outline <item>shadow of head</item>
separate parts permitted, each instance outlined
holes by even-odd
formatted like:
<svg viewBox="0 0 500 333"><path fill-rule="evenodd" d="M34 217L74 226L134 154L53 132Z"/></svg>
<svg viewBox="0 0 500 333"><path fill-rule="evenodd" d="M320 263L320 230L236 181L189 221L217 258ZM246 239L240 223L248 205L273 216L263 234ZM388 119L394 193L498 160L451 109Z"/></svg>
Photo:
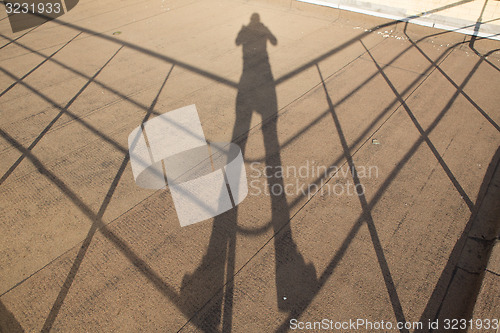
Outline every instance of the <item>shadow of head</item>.
<svg viewBox="0 0 500 333"><path fill-rule="evenodd" d="M260 15L257 13L253 13L251 16L251 23L260 23Z"/></svg>
<svg viewBox="0 0 500 333"><path fill-rule="evenodd" d="M266 48L268 40L273 45L277 45L277 39L265 25L261 21L259 13L252 13L248 26L242 26L242 27L236 39L236 45L242 45L243 49L243 58L246 59L258 57L260 58L264 57L267 58L267 50Z"/></svg>

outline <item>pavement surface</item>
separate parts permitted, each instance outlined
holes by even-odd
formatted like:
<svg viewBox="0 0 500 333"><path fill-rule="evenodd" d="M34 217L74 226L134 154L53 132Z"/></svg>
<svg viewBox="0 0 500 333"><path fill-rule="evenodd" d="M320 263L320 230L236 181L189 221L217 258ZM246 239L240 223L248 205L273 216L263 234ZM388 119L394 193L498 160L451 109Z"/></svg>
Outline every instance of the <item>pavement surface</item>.
<svg viewBox="0 0 500 333"><path fill-rule="evenodd" d="M411 0L297 0L304 2L341 9L394 20L408 21L412 23L435 28L454 31L467 34L500 40L500 2L496 0L421 0L417 1Z"/></svg>
<svg viewBox="0 0 500 333"><path fill-rule="evenodd" d="M379 331L397 331L396 322L408 322L401 332L429 332L429 322L439 321L436 332L446 331L446 319L479 319L483 326L469 322L471 331L496 332L485 323L500 318L498 262L498 168L500 137L500 42L296 2L285 1L175 0L82 1L70 12L35 29L12 33L4 13L0 21L0 73L0 332L43 331L84 332L138 331L189 332L246 332L297 331L324 319L340 323L364 319L367 325L337 329L344 332L374 332L368 324L392 323ZM249 189L248 197L236 208L210 220L181 228L168 190L152 191L136 186L128 158L128 134L151 117L191 104L196 104L207 141L234 141L244 152ZM253 33L243 48L235 42L244 25ZM258 12L261 23L249 19Z"/></svg>

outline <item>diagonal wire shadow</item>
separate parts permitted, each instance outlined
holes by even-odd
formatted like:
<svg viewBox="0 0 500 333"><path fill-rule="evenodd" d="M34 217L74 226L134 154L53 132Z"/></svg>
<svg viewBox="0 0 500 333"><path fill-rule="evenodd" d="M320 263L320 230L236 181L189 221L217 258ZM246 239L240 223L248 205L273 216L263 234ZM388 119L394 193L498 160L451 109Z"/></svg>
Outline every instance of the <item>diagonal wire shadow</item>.
<svg viewBox="0 0 500 333"><path fill-rule="evenodd" d="M367 203L367 209L369 210L373 209L392 182L407 163L425 141L425 137L429 136L449 110L455 99L459 96L458 89L457 91L446 105L435 118L429 126L393 169L389 175L376 192L371 201ZM330 262L325 270L320 277L320 281L319 286L322 287L344 255L351 241L355 236L359 230L364 220L364 216L360 216L360 217L350 230L347 236L337 252ZM299 317L305 309L305 307L287 318L280 327L278 331L286 330L289 320ZM463 88L470 79L481 62L480 59L474 68L464 80L460 86ZM333 177L324 183L326 185ZM406 101L411 95L405 98Z"/></svg>
<svg viewBox="0 0 500 333"><path fill-rule="evenodd" d="M473 240L477 247L480 244L481 251L474 246L471 246L477 257L477 261L483 267L487 266L485 261L489 258L487 252L491 251L492 242L496 239L489 239L484 233L480 237L474 237L474 229L481 229L480 225L491 223L491 219L480 218L482 212L495 209L486 203L490 201L494 204L492 199L488 200L488 193L492 187L495 187L494 180L496 170L499 164L500 148L497 150L490 163L484 177L476 199L475 208L470 217L461 234L450 253L449 258L438 280L423 312L419 320L423 322L433 321L451 318L458 318L471 320L472 312L477 301L483 275L463 268L460 262L465 250L471 251L467 244L469 241ZM466 292L460 292L460 298L453 298L453 284L459 285L461 289L465 288ZM461 270L476 276L472 281L466 279L466 281L461 280L459 275ZM445 304L450 301L449 298L453 299L453 302L460 302L461 304L453 309L447 308ZM493 217L495 213L488 214Z"/></svg>
<svg viewBox="0 0 500 333"><path fill-rule="evenodd" d="M9 91L19 83L25 79L31 74L52 58L64 48L68 45L79 36L82 34L81 32L77 34L67 42L54 52L48 56L45 57L45 59L20 78L13 83L3 91L0 93L0 97L1 97ZM17 44L19 43L14 42ZM91 79L90 76L89 79Z"/></svg>
<svg viewBox="0 0 500 333"><path fill-rule="evenodd" d="M11 140L10 142L12 142Z"/></svg>
<svg viewBox="0 0 500 333"><path fill-rule="evenodd" d="M11 39L5 36L1 35L0 36L3 38L8 40L8 42L0 47L0 49L2 49L7 46L15 42L20 39L34 30L38 28L38 26L31 29L19 36L14 39Z"/></svg>
<svg viewBox="0 0 500 333"><path fill-rule="evenodd" d="M90 124L73 113L58 104L53 100L40 92L30 85L20 80L19 84L20 84L41 98L52 106L59 110L73 119L80 122L82 125L100 137L100 138L109 143L119 151L123 152L125 154L127 150L111 138L104 133L100 131ZM8 71L0 67L0 71L7 75L15 80L20 79ZM1 179L0 184L5 181L5 179L9 176L5 173Z"/></svg>
<svg viewBox="0 0 500 333"><path fill-rule="evenodd" d="M335 266L339 263L348 247L350 242L354 237L364 221L361 217L353 227L340 248L332 260L319 279L319 288L323 287L329 277L333 272ZM375 197L373 201L369 205L369 209L372 209L380 198L382 193L384 193L386 188L388 187L399 171L399 169L396 169L384 184L384 189L378 192L378 197ZM307 307L311 303L307 303L304 307L293 312L293 313L288 319L278 330L279 331L286 330L288 320L292 318L297 318ZM407 162L422 142L417 142L410 153L406 155L400 164L401 168ZM257 255L279 232L279 230L273 237L266 242L248 262L239 269L235 276L244 268L249 261ZM313 198L311 198L295 213L290 220L294 218L307 204ZM439 58L444 60L445 57L449 55L449 51L445 51ZM418 79L411 83L407 90L410 91L410 88L414 87L419 80ZM291 205L295 205L299 202L301 198L297 198ZM435 69L431 66L429 66L425 73ZM392 297L393 303L396 304L394 295ZM390 286L391 284L387 278L386 283ZM463 43L457 43L454 47L461 45ZM321 179L319 179L314 183L318 184ZM337 164L339 162L335 162L332 166ZM353 149L350 146L349 151ZM313 294L311 300L315 296Z"/></svg>
<svg viewBox="0 0 500 333"><path fill-rule="evenodd" d="M68 110L65 110L58 106L57 103L39 92L26 83L21 82L21 84L45 100L53 106L68 114L74 120L78 121L88 129L95 133L123 153L127 153L127 150L115 141L96 129L85 121L77 117ZM94 78L85 75L54 59L50 60L54 62L94 82L106 89L113 89L104 85ZM19 164L20 163L14 163L14 164L0 180L0 185L4 182ZM337 104L341 103L349 97L366 83L373 79L377 74L375 73L352 92L345 97L346 98L342 100ZM112 90L113 93L117 94L121 97L132 102L137 106L145 110L148 110L144 105L139 104L116 91ZM20 82L20 79L15 77L12 73L0 68L3 72L16 80L16 82ZM396 57L393 61L394 61L412 47L410 46ZM40 141L39 140L35 140L32 144L32 146ZM21 46L31 50L30 48L21 45ZM44 56L44 55L38 52L39 55ZM327 111L323 114L326 115Z"/></svg>
<svg viewBox="0 0 500 333"><path fill-rule="evenodd" d="M154 57L159 58L183 68L194 72L224 84L237 88L237 84L229 81L212 73L210 73L174 59L146 49L131 43L121 41L115 38L81 27L54 19L53 21L67 27L94 35L105 39L131 48ZM316 63L327 58L345 48L355 43L355 42L368 35L373 31L381 29L398 23L398 21L392 21L377 26L362 33L337 47L336 47L311 61L281 77L275 81L275 86L289 79L312 66ZM433 13L463 4L473 0L462 0L457 2L440 7L424 13L408 17L408 20L427 14ZM4 182L19 164L16 162L0 180L0 185ZM127 153L125 149L108 137L100 136L124 153ZM39 93L25 84L22 84L33 92L37 94L55 107L60 108L52 101ZM50 59L53 61L78 75L85 77L87 76L69 67L54 59ZM113 89L97 82L98 84L130 102L134 102ZM0 70L12 78L17 81L19 79L0 67ZM96 133L94 129L83 122L82 124ZM73 119L79 121L79 117L73 117L71 113L68 113ZM145 110L147 109L142 105L135 104ZM18 43L17 44L29 50L29 48ZM34 15L43 16L42 14L34 13ZM12 42L8 37L1 35L4 38L8 39ZM39 55L44 56L36 50Z"/></svg>
<svg viewBox="0 0 500 333"><path fill-rule="evenodd" d="M361 184L353 158L350 152L348 144L343 132L339 119L334 107L321 72L318 65L316 65L323 87L327 101L343 151L345 157L352 175L356 190L362 209L362 213L367 224L372 242L384 280L394 312L396 318L398 322L406 322L404 314L390 270L389 266L385 257L383 249L377 232L376 227L363 190ZM401 329L400 332L408 332L408 329Z"/></svg>
<svg viewBox="0 0 500 333"><path fill-rule="evenodd" d="M73 191L58 177L45 166L31 151L26 148L14 138L0 128L0 135L13 146L22 153L37 167L38 171L52 183L74 203L76 207L92 221L97 224L102 235L115 244L116 248L136 267L140 270L143 275L166 297L168 297L178 307L179 303L178 297L174 289L164 282L149 265L134 252L126 242L112 232L104 223L83 201L77 194ZM24 280L15 286L6 292L11 290L24 281Z"/></svg>
<svg viewBox="0 0 500 333"><path fill-rule="evenodd" d="M130 96L123 94L112 87L96 79L92 82L97 85L106 90L110 92L124 100L145 111L148 111L148 106L130 98ZM69 71L85 79L89 80L91 77L86 74L75 69L71 67L56 59L51 58L50 61ZM43 57L47 57L40 52L34 49L20 43L16 42L12 40L18 46L25 49L30 52L38 55ZM157 112L153 112L153 114L158 114ZM8 39L8 37L3 37Z"/></svg>
<svg viewBox="0 0 500 333"><path fill-rule="evenodd" d="M469 42L469 48L480 57L485 57L484 61L498 71L500 71L500 68L487 59L487 55L483 56L475 47L475 43L478 38L477 36L481 25L499 19L495 19L487 21L483 21L483 15L487 5L488 1L489 0L485 0L483 7L474 27L474 32ZM490 55L493 52L489 52Z"/></svg>
<svg viewBox="0 0 500 333"><path fill-rule="evenodd" d="M488 59L487 57L491 54L500 50L500 49L492 50L483 55L480 51L476 49L475 42L478 40L484 39L485 38L480 38L474 37L476 38L470 40L469 43L469 49L471 49L475 54L481 58L483 58L484 63L485 62L497 71L500 71L500 67L499 67Z"/></svg>
<svg viewBox="0 0 500 333"><path fill-rule="evenodd" d="M479 106L463 89L459 87L451 77L445 73L443 69L434 61L417 45L407 33L407 23L404 28L404 32L410 42L422 55L428 61L452 84L454 88L458 90L463 97L480 113L481 113L486 120L498 131L500 131L500 126ZM486 55L480 57L483 61L487 61L486 57L490 54L500 49L490 50Z"/></svg>
<svg viewBox="0 0 500 333"><path fill-rule="evenodd" d="M475 54L481 58L495 70L500 72L500 67L499 67L492 62L487 58L492 53L500 51L500 49L497 49L489 51L488 53L484 55L479 52L475 47L474 45L468 47L470 47L470 48Z"/></svg>
<svg viewBox="0 0 500 333"><path fill-rule="evenodd" d="M469 197L457 180L453 173L443 159L429 138L405 101L402 96L397 90L380 66L376 61L373 56L363 43L361 43L372 60L378 71L384 79L408 115L421 136L435 157L442 168L445 172L457 191L462 197L471 212L473 209L474 205ZM455 94L448 103L447 108L450 108L452 104L459 95L463 91L463 87L467 84L468 80L467 78L460 87L456 86L456 90ZM469 73L469 79L472 75L476 70L480 63L479 62L470 74ZM433 63L439 71L440 67Z"/></svg>
<svg viewBox="0 0 500 333"><path fill-rule="evenodd" d="M100 226L100 223L96 223L94 222L80 248L71 268L55 301L46 319L41 332L47 332L51 329L77 274L80 267L84 259L91 242L96 232ZM110 186L103 202L102 203L96 216L96 221L101 221L128 163L130 159L129 154L126 154L111 185ZM166 84L172 72L174 65L172 65L161 86L157 94L149 108L141 123L145 122L149 119Z"/></svg>
<svg viewBox="0 0 500 333"><path fill-rule="evenodd" d="M65 114L72 115L72 113L68 112L68 109L76 100L88 87L93 81L112 60L119 52L123 47L120 47L92 77L85 84L71 99L64 107L60 107L58 104L51 100L47 97L45 97L48 102L57 107L60 111L46 127L42 131L34 141L30 145L26 150L31 151L47 133L60 118ZM22 154L0 179L0 185L10 176L17 167L25 158L27 154ZM21 84L31 90L35 92L37 91L29 85L20 80L16 80ZM11 73L0 67L0 71L10 76L14 76ZM39 96L42 94L38 94Z"/></svg>
<svg viewBox="0 0 500 333"><path fill-rule="evenodd" d="M480 28L483 23L482 21L483 15L485 11L488 1L489 0L485 0L482 9L478 18L474 26L474 31L471 38L470 43L471 46L473 46L475 42L477 36L479 32Z"/></svg>

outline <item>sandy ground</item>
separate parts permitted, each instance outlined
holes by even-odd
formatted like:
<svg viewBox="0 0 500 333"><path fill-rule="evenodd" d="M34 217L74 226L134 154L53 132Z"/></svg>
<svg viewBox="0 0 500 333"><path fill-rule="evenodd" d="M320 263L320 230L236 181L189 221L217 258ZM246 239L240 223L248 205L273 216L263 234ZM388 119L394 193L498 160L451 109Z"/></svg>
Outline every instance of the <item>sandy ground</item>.
<svg viewBox="0 0 500 333"><path fill-rule="evenodd" d="M428 323L439 319L439 332L448 318L498 319L500 308L498 274L486 273L487 292L480 292L481 307L472 310L495 233L497 192L489 190L499 157L500 131L500 42L294 2L286 1L175 0L117 1L82 0L72 11L35 29L12 33L4 13L0 22L0 157L0 331L132 332L141 331L271 332L326 319L341 323L359 319L373 322L390 322L396 332L396 322L422 323L424 327L399 330L428 332ZM181 229L169 190L146 190L135 185L128 157L128 134L146 119L191 104L196 104L207 141L233 141L243 149L250 194L237 208L212 219ZM259 13L261 22L278 41L243 59L242 47L234 43L243 26L248 26L252 13ZM368 332L376 330L361 326L337 331ZM272 186L288 188L286 194L269 194ZM264 170L286 169L283 175L265 174ZM481 254L463 259L482 245ZM338 173L316 172L327 168Z"/></svg>

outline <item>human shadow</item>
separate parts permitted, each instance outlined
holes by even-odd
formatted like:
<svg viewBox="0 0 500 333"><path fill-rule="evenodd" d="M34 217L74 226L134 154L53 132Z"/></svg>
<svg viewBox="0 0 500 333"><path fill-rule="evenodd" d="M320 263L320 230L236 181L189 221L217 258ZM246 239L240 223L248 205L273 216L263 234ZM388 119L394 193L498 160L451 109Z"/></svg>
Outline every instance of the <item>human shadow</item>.
<svg viewBox="0 0 500 333"><path fill-rule="evenodd" d="M238 87L236 102L236 117L231 140L239 145L244 156L253 111L261 116L265 150L265 170L269 171L266 178L271 200L272 218L270 224L274 232L276 293L278 308L282 311L291 311L310 300L317 285L316 270L312 264L306 264L293 238L290 223L290 212L284 191L275 191L284 188L283 178L276 172L281 166L281 160L277 129L277 117L278 109L275 82L271 69L267 48L268 41L273 45L277 45L277 39L265 25L260 22L259 14L254 13L248 25L242 27L235 41L237 46L243 46L243 70ZM237 225L237 206L231 210L215 218L207 252L194 273L185 275L181 286L181 296L185 311L190 317L192 323L202 330L208 332L218 331L220 326L223 332L230 332L232 326L233 292L233 279L235 272L235 257Z"/></svg>

